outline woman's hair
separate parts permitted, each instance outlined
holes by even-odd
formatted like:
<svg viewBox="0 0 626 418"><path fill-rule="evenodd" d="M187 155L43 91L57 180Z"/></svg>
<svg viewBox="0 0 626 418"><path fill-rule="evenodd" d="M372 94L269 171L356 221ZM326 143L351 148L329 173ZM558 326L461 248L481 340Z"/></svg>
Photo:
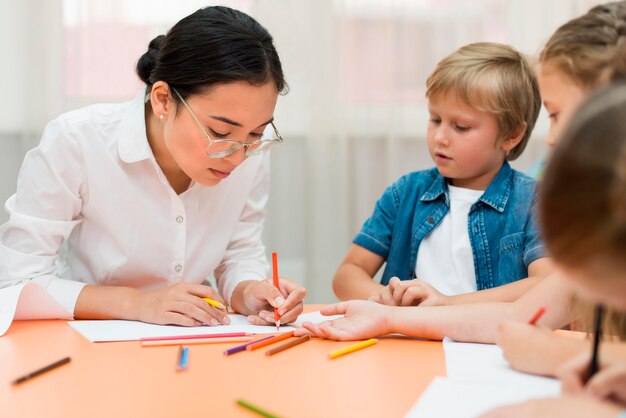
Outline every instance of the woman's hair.
<svg viewBox="0 0 626 418"><path fill-rule="evenodd" d="M281 64L271 36L265 28L245 13L227 7L216 6L200 9L176 23L165 35L160 35L151 41L147 52L139 58L136 68L137 74L150 88L156 81L164 81L177 90L183 98L200 92L217 83L225 83L244 80L254 85L260 85L273 80L280 93L286 93L288 87L284 78ZM174 100L178 100L177 96L173 95Z"/></svg>
<svg viewBox="0 0 626 418"><path fill-rule="evenodd" d="M626 83L616 83L603 88L594 93L573 116L572 121L557 144L540 187L540 219L543 236L549 253L559 264L574 268L585 267L599 262L612 272L626 269Z"/></svg>
<svg viewBox="0 0 626 418"><path fill-rule="evenodd" d="M586 90L594 89L612 80L625 78L626 72L626 1L619 1L596 6L584 15L569 21L557 29L547 42L540 54L539 59L540 64L550 64L570 77L574 83Z"/></svg>
<svg viewBox="0 0 626 418"><path fill-rule="evenodd" d="M431 98L440 94L452 93L469 106L493 114L498 121L501 138L509 137L525 126L524 136L518 145L507 153L507 160L513 160L520 156L525 148L534 126L541 107L541 101L536 78L527 61L519 52L507 45L486 42L466 45L460 48L440 61L427 80L426 97Z"/></svg>

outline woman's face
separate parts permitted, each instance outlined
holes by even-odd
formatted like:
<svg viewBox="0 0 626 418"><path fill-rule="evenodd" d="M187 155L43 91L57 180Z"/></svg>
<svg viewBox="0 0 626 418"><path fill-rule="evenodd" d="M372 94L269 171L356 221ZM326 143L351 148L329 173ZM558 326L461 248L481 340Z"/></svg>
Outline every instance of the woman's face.
<svg viewBox="0 0 626 418"><path fill-rule="evenodd" d="M244 80L214 85L204 93L190 96L185 100L204 130L212 140L227 139L248 143L259 139L267 126L272 121L278 95L277 89L273 81L260 85L252 85ZM207 157L207 148L209 144L207 137L184 104L178 100L174 115L169 122L164 124L163 138L165 146L180 169L194 181L205 186L213 186L229 176L231 172L247 158L242 147L229 156L218 158Z"/></svg>
<svg viewBox="0 0 626 418"><path fill-rule="evenodd" d="M587 91L573 81L574 80L555 66L549 63L545 63L540 66L538 74L538 82L541 95L544 106L550 118L550 127L545 140L546 144L550 147L554 147L575 111L587 95Z"/></svg>

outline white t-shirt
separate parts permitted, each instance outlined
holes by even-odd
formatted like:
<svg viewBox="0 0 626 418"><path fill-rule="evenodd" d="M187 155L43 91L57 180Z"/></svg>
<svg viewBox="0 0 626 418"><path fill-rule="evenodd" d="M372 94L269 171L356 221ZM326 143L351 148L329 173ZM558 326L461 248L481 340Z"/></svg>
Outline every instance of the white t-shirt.
<svg viewBox="0 0 626 418"><path fill-rule="evenodd" d="M453 295L471 292L477 290L473 255L468 233L468 215L472 205L480 198L484 191L461 188L448 185L450 204L449 211L434 230L421 241L418 251L415 270L416 278L423 280L445 295Z"/></svg>
<svg viewBox="0 0 626 418"><path fill-rule="evenodd" d="M261 236L269 185L269 155L250 157L217 186L207 187L192 182L189 189L179 195L173 190L156 161L147 140L144 118L144 94L140 93L131 103L93 105L60 116L46 127L40 145L27 153L18 177L17 192L5 203L11 219L0 227L0 288L33 280L42 286L69 312L73 312L78 295L85 284L126 286L143 289L157 288L183 281L200 283L214 274L221 294L229 301L233 290L241 281L268 277L268 265Z"/></svg>

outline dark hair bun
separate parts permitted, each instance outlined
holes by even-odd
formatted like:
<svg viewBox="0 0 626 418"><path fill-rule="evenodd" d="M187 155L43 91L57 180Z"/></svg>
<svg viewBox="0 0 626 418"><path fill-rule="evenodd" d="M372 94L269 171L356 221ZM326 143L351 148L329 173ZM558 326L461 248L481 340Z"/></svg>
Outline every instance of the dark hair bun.
<svg viewBox="0 0 626 418"><path fill-rule="evenodd" d="M138 75L142 81L149 85L152 84L149 79L150 79L150 75L156 63L158 54L165 39L165 35L160 35L155 38L149 43L148 51L141 56L137 63L136 70Z"/></svg>

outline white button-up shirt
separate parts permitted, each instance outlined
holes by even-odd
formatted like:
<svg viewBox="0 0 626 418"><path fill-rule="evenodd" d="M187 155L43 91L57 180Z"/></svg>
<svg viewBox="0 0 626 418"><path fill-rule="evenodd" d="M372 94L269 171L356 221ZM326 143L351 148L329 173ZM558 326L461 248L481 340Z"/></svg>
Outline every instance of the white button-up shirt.
<svg viewBox="0 0 626 418"><path fill-rule="evenodd" d="M145 289L157 288L183 281L199 283L214 275L220 292L229 301L235 286L243 280L267 278L268 267L261 235L269 186L269 154L249 158L216 186L206 187L192 182L188 190L179 195L173 190L156 161L146 139L143 92L134 101L118 104L98 104L67 113L48 124L38 147L27 153L18 177L17 192L5 203L11 219L0 227L0 288L30 281L37 282L69 312L73 312L79 294L84 284L123 286Z"/></svg>

